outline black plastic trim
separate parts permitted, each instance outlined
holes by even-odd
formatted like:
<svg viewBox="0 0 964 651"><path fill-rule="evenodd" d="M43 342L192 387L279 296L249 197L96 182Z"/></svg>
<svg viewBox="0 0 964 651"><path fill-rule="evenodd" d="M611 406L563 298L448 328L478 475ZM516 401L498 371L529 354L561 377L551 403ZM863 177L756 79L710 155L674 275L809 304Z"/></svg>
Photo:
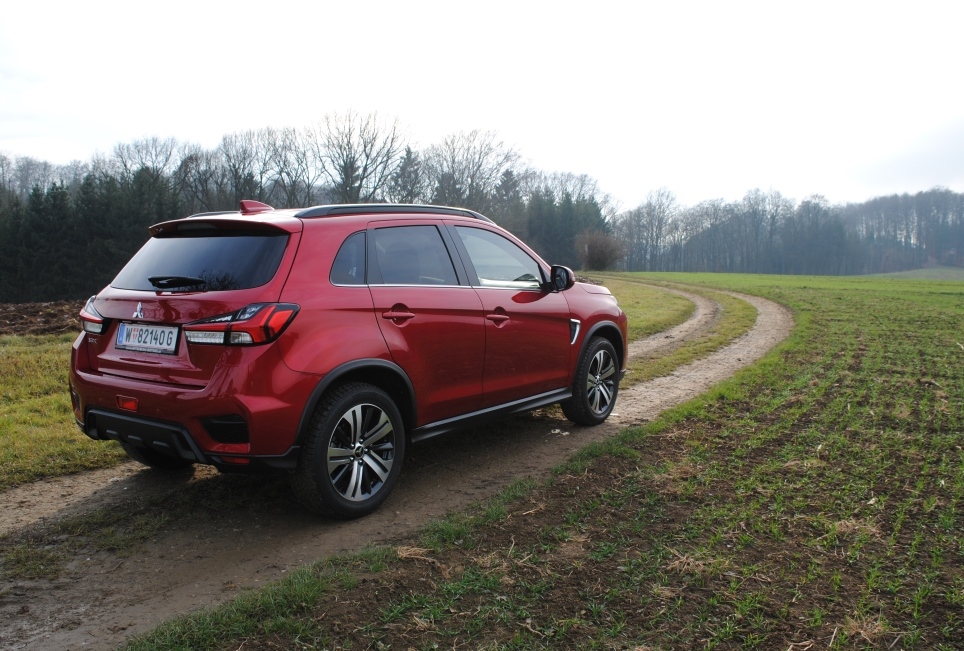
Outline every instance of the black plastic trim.
<svg viewBox="0 0 964 651"><path fill-rule="evenodd" d="M141 418L99 409L91 409L86 414L84 430L90 438L97 440L116 440L174 457L198 463L210 463L184 427L178 424L165 421Z"/></svg>
<svg viewBox="0 0 964 651"><path fill-rule="evenodd" d="M296 445L292 447L282 455L264 455L258 456L222 454L210 456L210 464L215 466L220 472L236 474L253 474L262 473L266 470L279 471L292 471L296 469L301 447ZM250 459L250 464L234 464L225 462L224 458L243 458Z"/></svg>
<svg viewBox="0 0 964 651"><path fill-rule="evenodd" d="M238 414L225 414L218 416L199 418L200 422L210 437L219 443L234 444L250 443L248 425L244 417Z"/></svg>
<svg viewBox="0 0 964 651"><path fill-rule="evenodd" d="M516 413L529 411L566 400L572 397L571 388L564 388L477 411L465 415L428 424L413 430L410 437L412 442L418 442L459 429L497 419Z"/></svg>
<svg viewBox="0 0 964 651"><path fill-rule="evenodd" d="M581 328L581 321L577 319L571 318L570 321L570 332L571 330L570 344L574 345L579 335Z"/></svg>
<svg viewBox="0 0 964 651"><path fill-rule="evenodd" d="M300 446L295 445L281 455L207 454L202 452L187 430L181 425L166 421L137 417L99 409L92 409L87 412L85 425L78 423L89 437L96 440L115 440L192 462L215 466L221 472L262 472L266 470L292 470L296 468ZM243 458L251 460L248 464L234 464L225 462L224 458Z"/></svg>
<svg viewBox="0 0 964 651"><path fill-rule="evenodd" d="M576 359L580 360L589 342L596 332L603 328L612 329L619 334L620 339L622 338L621 333L617 324L611 321L601 321L588 330L586 333L578 355ZM623 343L621 354L618 350L616 354L620 354L619 367L619 379L622 380L625 374L625 358L627 354L626 346L626 342Z"/></svg>
<svg viewBox="0 0 964 651"><path fill-rule="evenodd" d="M299 423L296 441L296 445L301 444L308 432L312 418L325 392L338 381L354 371L379 370L396 375L405 385L409 402L407 411L410 415L410 423L406 423L407 427L417 422L417 408L414 387L406 372L395 363L380 358L365 358L345 363L337 367L325 375L312 392L306 404Z"/></svg>

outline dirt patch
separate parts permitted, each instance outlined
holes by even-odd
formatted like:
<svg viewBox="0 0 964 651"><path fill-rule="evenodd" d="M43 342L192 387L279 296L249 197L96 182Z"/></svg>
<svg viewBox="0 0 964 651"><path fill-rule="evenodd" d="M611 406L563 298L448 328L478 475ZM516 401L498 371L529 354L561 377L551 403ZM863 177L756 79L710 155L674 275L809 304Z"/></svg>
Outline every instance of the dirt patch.
<svg viewBox="0 0 964 651"><path fill-rule="evenodd" d="M412 447L398 488L378 512L361 520L345 523L314 518L292 503L284 482L262 478L220 475L204 467L191 474L164 477L133 464L35 483L5 492L0 531L19 535L26 530L41 530L69 516L100 509L143 509L145 501L161 521L153 539L130 552L82 550L74 554L61 578L51 581L16 581L0 587L0 647L15 649L104 649L118 647L129 635L144 631L172 616L219 603L247 589L281 578L289 570L320 557L402 541L438 517L495 493L498 489L524 477L538 477L590 442L604 439L628 425L652 419L662 411L699 394L754 361L789 334L793 321L787 310L769 301L740 295L759 310L755 327L736 342L667 376L620 391L615 413L607 423L594 428L576 427L563 418L559 409L539 410L488 428L459 432ZM631 345L633 356L664 354L712 326L720 311L718 304L681 291L698 306L687 323ZM175 504L174 517L164 519L166 502Z"/></svg>
<svg viewBox="0 0 964 651"><path fill-rule="evenodd" d="M13 304L0 304L0 335L32 335L57 334L80 331L79 314L85 303L84 301L60 301L56 302Z"/></svg>

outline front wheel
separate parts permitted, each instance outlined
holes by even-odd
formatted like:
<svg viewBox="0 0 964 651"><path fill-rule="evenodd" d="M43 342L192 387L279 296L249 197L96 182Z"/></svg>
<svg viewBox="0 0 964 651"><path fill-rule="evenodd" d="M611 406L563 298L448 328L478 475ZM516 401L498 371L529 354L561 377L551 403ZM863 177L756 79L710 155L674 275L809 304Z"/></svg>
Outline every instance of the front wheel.
<svg viewBox="0 0 964 651"><path fill-rule="evenodd" d="M315 414L292 481L292 487L298 500L312 511L341 519L350 519L367 515L379 507L397 483L404 458L405 446L404 426L399 411L389 396L376 386L360 383L350 383L338 387L323 400Z"/></svg>
<svg viewBox="0 0 964 651"><path fill-rule="evenodd" d="M606 420L614 408L618 390L619 373L618 362L614 347L606 338L594 337L588 343L579 361L574 378L572 398L561 403L565 416L574 423L581 425L597 425Z"/></svg>

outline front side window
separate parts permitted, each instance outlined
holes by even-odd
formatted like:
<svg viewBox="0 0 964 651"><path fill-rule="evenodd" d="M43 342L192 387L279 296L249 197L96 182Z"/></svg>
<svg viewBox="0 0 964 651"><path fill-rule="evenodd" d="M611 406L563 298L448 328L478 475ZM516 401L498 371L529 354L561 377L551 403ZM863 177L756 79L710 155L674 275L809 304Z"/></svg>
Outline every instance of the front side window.
<svg viewBox="0 0 964 651"><path fill-rule="evenodd" d="M479 284L483 287L496 287L518 289L540 289L542 281L542 273L537 262L513 242L495 233L483 229L467 227L455 227L479 278Z"/></svg>
<svg viewBox="0 0 964 651"><path fill-rule="evenodd" d="M377 266L384 284L414 285L458 285L455 269L439 232L435 226L402 226L398 227L377 228L374 232L374 246Z"/></svg>

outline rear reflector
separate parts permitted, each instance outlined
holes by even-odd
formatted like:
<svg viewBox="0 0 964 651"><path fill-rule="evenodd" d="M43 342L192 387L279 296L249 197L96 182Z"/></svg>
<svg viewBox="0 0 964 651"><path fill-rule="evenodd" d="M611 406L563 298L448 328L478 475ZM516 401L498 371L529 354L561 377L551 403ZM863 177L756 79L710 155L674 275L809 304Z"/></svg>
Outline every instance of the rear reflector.
<svg viewBox="0 0 964 651"><path fill-rule="evenodd" d="M221 457L221 461L227 464L242 465L246 465L250 464L250 458L238 457Z"/></svg>
<svg viewBox="0 0 964 651"><path fill-rule="evenodd" d="M136 398L123 396L118 395L116 398L117 406L121 409L134 412L138 412L138 401Z"/></svg>

